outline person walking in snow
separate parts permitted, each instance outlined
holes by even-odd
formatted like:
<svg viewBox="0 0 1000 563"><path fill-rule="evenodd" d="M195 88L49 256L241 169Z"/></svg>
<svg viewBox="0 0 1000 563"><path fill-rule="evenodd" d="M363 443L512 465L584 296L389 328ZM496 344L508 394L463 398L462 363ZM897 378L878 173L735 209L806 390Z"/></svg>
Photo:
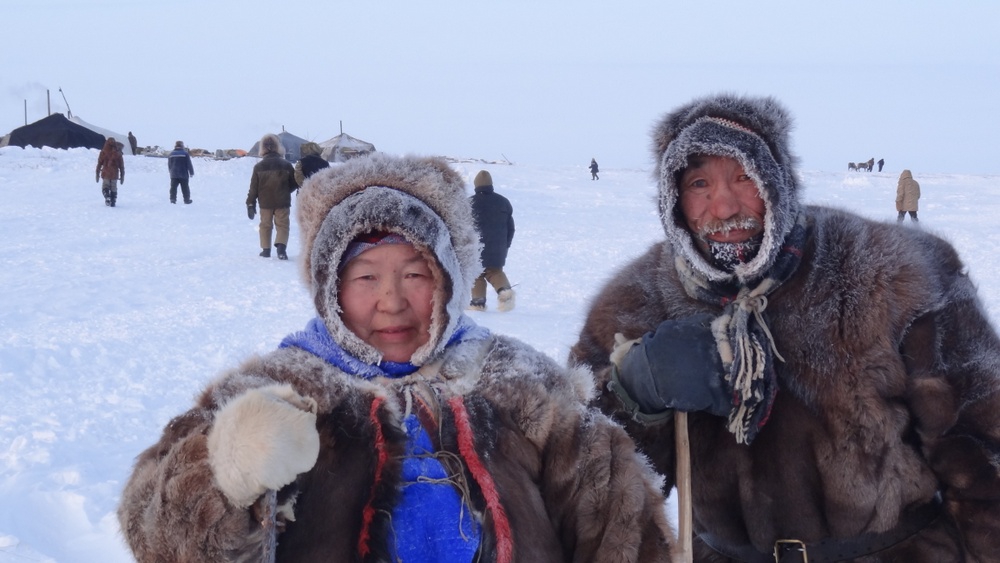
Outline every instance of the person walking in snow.
<svg viewBox="0 0 1000 563"><path fill-rule="evenodd" d="M665 115L653 130L653 152L659 211L666 238L617 272L594 299L569 363L595 370L602 408L620 419L665 478L665 492L675 485L674 411L688 412L695 561L808 561L926 562L996 561L1000 550L1000 365L1000 342L960 258L948 242L928 232L870 220L844 210L804 204L789 137L792 116L773 98L722 95L699 98Z"/></svg>
<svg viewBox="0 0 1000 563"><path fill-rule="evenodd" d="M877 162L878 167L878 171L881 172L884 164L884 159L880 158Z"/></svg>
<svg viewBox="0 0 1000 563"><path fill-rule="evenodd" d="M920 197L920 187L918 182L913 179L911 171L907 169L902 171L897 183L896 208L898 213L897 222L902 222L908 212L912 221L917 222L918 201Z"/></svg>
<svg viewBox="0 0 1000 563"><path fill-rule="evenodd" d="M189 182L189 178L194 176L194 172L192 160L190 154L181 140L176 141L174 150L168 155L168 170L170 177L170 181L169 198L171 203L176 204L177 189L180 185L184 203L189 205L193 202L191 198Z"/></svg>
<svg viewBox="0 0 1000 563"><path fill-rule="evenodd" d="M102 184L102 192L107 206L115 207L118 193L118 183L123 184L125 172L124 161L119 145L115 138L108 137L100 152L96 168L96 181Z"/></svg>
<svg viewBox="0 0 1000 563"><path fill-rule="evenodd" d="M254 358L210 383L191 410L169 422L159 442L140 455L117 508L120 528L138 563L176 561L383 562L669 562L669 530L657 478L621 427L585 404L593 381L587 370L568 370L526 344L476 325L462 310L479 269L478 241L462 177L443 160L375 154L355 159L314 177L299 196L298 219L302 235L303 274L318 315L301 331L286 337L277 350ZM268 544L277 533L274 559Z"/></svg>
<svg viewBox="0 0 1000 563"><path fill-rule="evenodd" d="M272 232L276 231L274 242L278 259L287 260L286 246L289 238L291 194L298 186L295 180L293 165L284 158L285 149L276 134L265 134L260 141L260 153L262 158L253 168L248 195L246 201L248 217L253 221L258 201L260 208L259 239L262 250L259 255L266 258L270 257L271 252Z"/></svg>
<svg viewBox="0 0 1000 563"><path fill-rule="evenodd" d="M599 180L598 171L599 173L599 168L596 159L592 158L589 168L592 174L592 180Z"/></svg>
<svg viewBox="0 0 1000 563"><path fill-rule="evenodd" d="M512 310L515 305L515 294L507 277L503 270L515 230L512 205L507 198L495 192L491 175L487 170L481 170L474 178L475 195L471 196L472 209L478 231L483 245L481 256L483 270L474 282L472 289L472 298L469 306L469 310L484 311L486 306L487 281L497 293L499 311L504 312Z"/></svg>
<svg viewBox="0 0 1000 563"><path fill-rule="evenodd" d="M329 167L329 162L321 156L322 150L319 144L310 141L303 143L300 147L301 158L294 164L294 175L297 185L300 187L304 184L306 179L316 172Z"/></svg>

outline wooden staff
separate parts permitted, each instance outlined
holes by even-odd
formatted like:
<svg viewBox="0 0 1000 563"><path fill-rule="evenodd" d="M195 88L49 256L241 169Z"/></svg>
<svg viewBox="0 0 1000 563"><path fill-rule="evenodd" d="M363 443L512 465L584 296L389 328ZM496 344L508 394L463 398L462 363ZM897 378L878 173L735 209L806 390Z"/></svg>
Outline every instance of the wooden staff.
<svg viewBox="0 0 1000 563"><path fill-rule="evenodd" d="M693 559L693 521L691 495L691 473L690 446L688 430L688 417L686 412L675 411L675 434L676 466L675 477L678 494L678 544L675 558L678 563L691 563Z"/></svg>
<svg viewBox="0 0 1000 563"><path fill-rule="evenodd" d="M265 492L262 507L263 511L261 524L264 531L264 541L262 547L262 563L274 563L276 558L276 546L277 532L276 528L277 508L277 501L276 490L270 489Z"/></svg>

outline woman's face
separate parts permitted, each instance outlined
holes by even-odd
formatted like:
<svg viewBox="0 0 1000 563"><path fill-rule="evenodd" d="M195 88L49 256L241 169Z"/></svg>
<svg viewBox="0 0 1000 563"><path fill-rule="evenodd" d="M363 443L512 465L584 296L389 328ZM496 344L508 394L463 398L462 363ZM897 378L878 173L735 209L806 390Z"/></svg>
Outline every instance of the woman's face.
<svg viewBox="0 0 1000 563"><path fill-rule="evenodd" d="M349 262L340 275L339 298L344 324L358 337L381 352L385 360L400 363L408 362L416 350L429 341L433 307L433 297L436 287L435 277L426 259L410 244L383 244L366 251Z"/></svg>

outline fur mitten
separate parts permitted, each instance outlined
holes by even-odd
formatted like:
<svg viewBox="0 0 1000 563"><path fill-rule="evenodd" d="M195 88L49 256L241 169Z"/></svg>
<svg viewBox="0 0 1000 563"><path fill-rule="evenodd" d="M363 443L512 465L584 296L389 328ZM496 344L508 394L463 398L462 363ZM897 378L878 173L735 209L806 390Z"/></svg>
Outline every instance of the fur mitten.
<svg viewBox="0 0 1000 563"><path fill-rule="evenodd" d="M250 505L268 489L278 489L292 482L298 475L311 469L317 460L319 449L319 436L316 426L317 403L311 398L299 396L289 385L272 385L251 390L229 401L218 412L207 440L209 462L218 485L221 490L234 505L245 508Z"/></svg>

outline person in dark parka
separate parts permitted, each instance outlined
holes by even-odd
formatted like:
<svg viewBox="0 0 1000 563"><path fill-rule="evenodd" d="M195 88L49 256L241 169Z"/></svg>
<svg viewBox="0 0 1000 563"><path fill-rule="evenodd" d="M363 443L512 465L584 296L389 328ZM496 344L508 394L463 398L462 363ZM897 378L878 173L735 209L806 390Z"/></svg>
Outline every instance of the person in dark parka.
<svg viewBox="0 0 1000 563"><path fill-rule="evenodd" d="M300 148L301 157L294 166L294 175L297 184L300 188L311 175L320 170L329 167L329 162L321 156L322 150L319 144L310 141L302 144Z"/></svg>
<svg viewBox="0 0 1000 563"><path fill-rule="evenodd" d="M127 136L129 143L132 155L138 155L139 153L138 151L137 140L133 133L130 130Z"/></svg>
<svg viewBox="0 0 1000 563"><path fill-rule="evenodd" d="M192 161L190 154L185 147L183 141L176 141L175 148L168 157L168 168L171 181L170 182L169 198L171 203L176 203L177 189L179 184L185 204L190 204L193 202L190 195L189 178L194 176L194 171Z"/></svg>
<svg viewBox="0 0 1000 563"><path fill-rule="evenodd" d="M481 257L484 270L473 285L469 310L484 311L486 307L486 285L487 281L496 290L498 298L498 310L504 312L512 310L515 304L515 294L507 277L503 270L509 248L512 242L515 231L512 206L507 198L495 192L491 175L487 170L481 170L474 179L475 193L471 198L473 213L483 246Z"/></svg>

